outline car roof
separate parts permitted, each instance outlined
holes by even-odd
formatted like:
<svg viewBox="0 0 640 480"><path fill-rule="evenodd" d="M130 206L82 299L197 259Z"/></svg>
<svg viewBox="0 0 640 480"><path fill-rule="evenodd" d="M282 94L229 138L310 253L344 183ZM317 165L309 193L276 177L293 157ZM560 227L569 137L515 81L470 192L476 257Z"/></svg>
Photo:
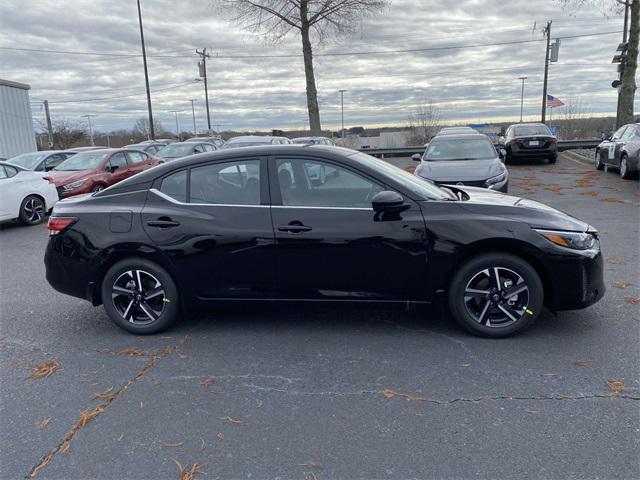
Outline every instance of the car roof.
<svg viewBox="0 0 640 480"><path fill-rule="evenodd" d="M435 136L431 141L449 141L465 139L484 138L490 141L489 137L487 135L477 132L472 132L466 133L460 132L450 133L451 134L441 135Z"/></svg>
<svg viewBox="0 0 640 480"><path fill-rule="evenodd" d="M9 166L15 168L20 171L25 171L29 170L21 166L12 164L10 161L0 160L0 165Z"/></svg>
<svg viewBox="0 0 640 480"><path fill-rule="evenodd" d="M543 123L537 122L531 122L527 123L518 123L511 125L511 127L526 126L543 126L547 127L548 126Z"/></svg>
<svg viewBox="0 0 640 480"><path fill-rule="evenodd" d="M258 135L248 135L246 136L239 136L231 138L226 142L229 143L235 141L253 141L257 142L266 141L274 139L278 139L287 138L282 136L276 136L264 135L266 136Z"/></svg>

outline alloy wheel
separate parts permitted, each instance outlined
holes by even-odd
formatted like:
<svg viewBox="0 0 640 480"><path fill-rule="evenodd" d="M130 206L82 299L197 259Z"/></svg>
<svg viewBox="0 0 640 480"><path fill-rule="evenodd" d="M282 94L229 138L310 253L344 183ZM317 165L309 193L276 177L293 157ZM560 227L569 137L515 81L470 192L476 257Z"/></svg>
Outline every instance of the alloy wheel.
<svg viewBox="0 0 640 480"><path fill-rule="evenodd" d="M464 302L466 310L479 324L489 327L504 327L517 322L528 312L529 296L529 288L521 275L508 268L494 266L483 270L475 274L467 284L464 293Z"/></svg>
<svg viewBox="0 0 640 480"><path fill-rule="evenodd" d="M128 322L140 325L149 324L159 319L165 308L165 291L160 281L150 273L140 269L124 271L114 282L112 288L112 302L119 315Z"/></svg>
<svg viewBox="0 0 640 480"><path fill-rule="evenodd" d="M99 192L103 190L104 190L104 186L100 185L96 185L98 186L93 187L92 192Z"/></svg>
<svg viewBox="0 0 640 480"><path fill-rule="evenodd" d="M28 199L24 206L24 211L26 219L29 224L34 224L38 223L43 219L44 215L44 203L39 198L33 197Z"/></svg>

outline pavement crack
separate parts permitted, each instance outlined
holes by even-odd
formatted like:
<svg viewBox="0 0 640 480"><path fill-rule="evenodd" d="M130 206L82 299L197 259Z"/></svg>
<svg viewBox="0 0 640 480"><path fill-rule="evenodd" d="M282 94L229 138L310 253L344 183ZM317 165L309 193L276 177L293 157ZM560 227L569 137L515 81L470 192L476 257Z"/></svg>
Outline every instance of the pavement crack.
<svg viewBox="0 0 640 480"><path fill-rule="evenodd" d="M81 412L79 417L71 429L52 450L45 454L37 464L33 466L25 478L33 478L50 462L53 457L61 451L65 453L70 449L71 442L78 431L106 411L110 404L125 393L126 389L142 378L157 364L162 360L183 346L190 339L190 334L186 334L174 345L168 345L150 354L148 362L143 366L127 381L111 394L105 397L103 401L97 405Z"/></svg>

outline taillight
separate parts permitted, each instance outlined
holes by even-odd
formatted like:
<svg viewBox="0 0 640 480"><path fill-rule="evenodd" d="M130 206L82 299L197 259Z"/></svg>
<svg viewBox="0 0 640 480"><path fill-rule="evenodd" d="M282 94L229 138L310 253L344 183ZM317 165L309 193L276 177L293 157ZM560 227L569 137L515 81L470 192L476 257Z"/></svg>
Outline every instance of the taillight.
<svg viewBox="0 0 640 480"><path fill-rule="evenodd" d="M553 143L557 143L557 138L553 137L552 136L549 140L549 142L553 144Z"/></svg>
<svg viewBox="0 0 640 480"><path fill-rule="evenodd" d="M48 227L49 235L56 235L63 231L67 228L74 224L78 219L74 217L57 217L51 216L48 221Z"/></svg>
<svg viewBox="0 0 640 480"><path fill-rule="evenodd" d="M523 139L517 138L515 139L513 139L508 142L507 145L520 144L521 144L525 141Z"/></svg>

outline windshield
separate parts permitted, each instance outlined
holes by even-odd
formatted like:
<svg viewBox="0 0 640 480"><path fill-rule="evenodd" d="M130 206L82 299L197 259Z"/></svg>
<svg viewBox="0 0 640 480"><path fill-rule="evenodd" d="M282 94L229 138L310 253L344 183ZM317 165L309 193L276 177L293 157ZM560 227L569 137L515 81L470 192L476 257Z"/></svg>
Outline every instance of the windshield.
<svg viewBox="0 0 640 480"><path fill-rule="evenodd" d="M194 147L194 144L179 144L175 143L166 146L160 149L156 154L156 156L172 158L190 155Z"/></svg>
<svg viewBox="0 0 640 480"><path fill-rule="evenodd" d="M385 161L363 153L355 153L349 157L369 166L373 164L375 168L388 177L390 177L417 195L424 198L436 200L449 200L453 197L445 191L429 181L420 178L408 172Z"/></svg>
<svg viewBox="0 0 640 480"><path fill-rule="evenodd" d="M75 155L64 161L55 168L56 171L74 171L94 169L98 167L103 160L108 156L110 152L86 151Z"/></svg>
<svg viewBox="0 0 640 480"><path fill-rule="evenodd" d="M543 125L522 125L514 127L514 136L521 136L544 135L551 135L551 133L547 126Z"/></svg>
<svg viewBox="0 0 640 480"><path fill-rule="evenodd" d="M487 159L495 158L497 155L493 146L487 138L481 137L480 138L458 139L451 139L433 140L429 145L424 156L425 161L443 161Z"/></svg>
<svg viewBox="0 0 640 480"><path fill-rule="evenodd" d="M38 165L40 161L44 159L48 155L38 152L33 152L19 155L11 158L8 161L13 164L28 169L33 169Z"/></svg>

